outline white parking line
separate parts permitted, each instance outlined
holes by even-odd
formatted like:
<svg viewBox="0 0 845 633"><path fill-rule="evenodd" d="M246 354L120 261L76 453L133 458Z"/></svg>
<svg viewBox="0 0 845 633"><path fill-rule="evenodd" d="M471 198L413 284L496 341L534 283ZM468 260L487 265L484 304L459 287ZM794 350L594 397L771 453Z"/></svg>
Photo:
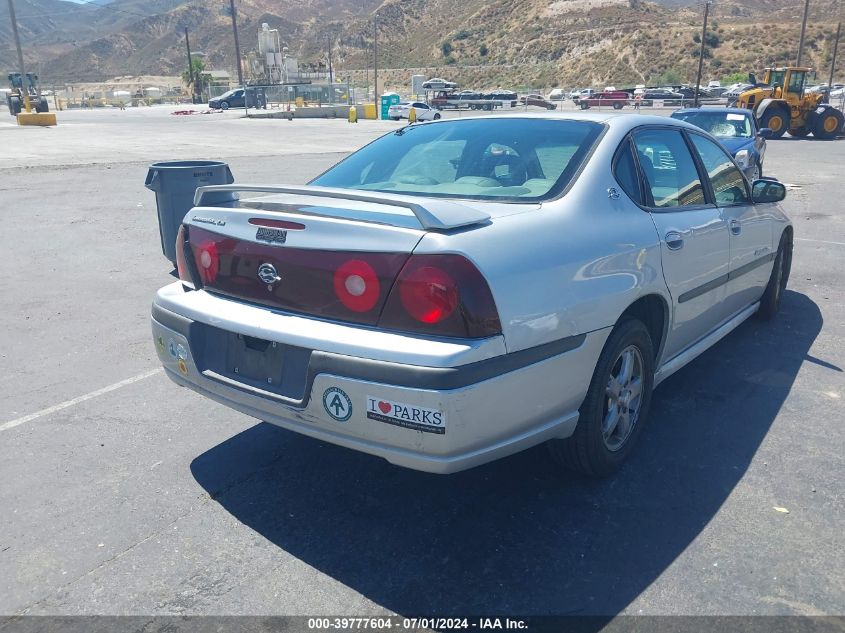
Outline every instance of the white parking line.
<svg viewBox="0 0 845 633"><path fill-rule="evenodd" d="M845 242L830 241L807 238L794 238L795 240L800 241L804 241L821 243L834 245L845 246Z"/></svg>
<svg viewBox="0 0 845 633"><path fill-rule="evenodd" d="M164 370L160 367L102 388L86 394L22 417L0 424L0 432L8 430L36 419L53 413L97 397L155 375Z"/></svg>

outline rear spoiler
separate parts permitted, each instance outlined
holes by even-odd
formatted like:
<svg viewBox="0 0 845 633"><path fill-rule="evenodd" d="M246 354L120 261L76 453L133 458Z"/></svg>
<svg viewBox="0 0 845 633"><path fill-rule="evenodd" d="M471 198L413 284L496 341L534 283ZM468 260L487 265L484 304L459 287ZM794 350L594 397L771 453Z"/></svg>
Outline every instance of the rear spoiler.
<svg viewBox="0 0 845 633"><path fill-rule="evenodd" d="M298 186L277 186L238 184L204 186L197 188L194 199L194 206L201 206L205 195L223 192L255 192L277 194L289 194L387 205L409 209L416 217L424 230L445 230L485 223L490 219L489 214L469 206L448 200L441 199L421 198L397 194L377 192L361 192L357 190L304 185Z"/></svg>

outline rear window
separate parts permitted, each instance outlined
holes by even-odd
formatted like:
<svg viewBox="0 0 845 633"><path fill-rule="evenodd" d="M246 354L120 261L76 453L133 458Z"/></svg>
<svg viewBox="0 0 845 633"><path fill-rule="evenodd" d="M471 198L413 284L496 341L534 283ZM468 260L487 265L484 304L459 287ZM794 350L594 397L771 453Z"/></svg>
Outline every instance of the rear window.
<svg viewBox="0 0 845 633"><path fill-rule="evenodd" d="M603 129L602 125L589 121L530 119L511 117L461 120L406 127L378 139L312 181L313 185L426 196L508 201L542 200L558 194L570 183Z"/></svg>
<svg viewBox="0 0 845 633"><path fill-rule="evenodd" d="M698 110L700 111L681 111L672 113L671 117L691 123L717 137L722 138L751 138L752 132L750 117L744 113Z"/></svg>

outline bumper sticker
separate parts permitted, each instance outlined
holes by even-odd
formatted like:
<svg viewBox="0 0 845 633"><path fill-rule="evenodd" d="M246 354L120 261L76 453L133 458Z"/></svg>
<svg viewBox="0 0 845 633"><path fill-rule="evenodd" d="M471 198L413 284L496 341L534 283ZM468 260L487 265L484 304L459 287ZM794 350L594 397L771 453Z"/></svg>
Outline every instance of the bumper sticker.
<svg viewBox="0 0 845 633"><path fill-rule="evenodd" d="M337 387L330 387L324 392L322 400L324 408L331 418L339 422L345 422L351 417L352 411L352 405L351 400L347 394L341 389Z"/></svg>
<svg viewBox="0 0 845 633"><path fill-rule="evenodd" d="M367 418L373 420L390 424L410 429L439 434L446 434L446 417L444 413L438 410L393 401L370 396L367 396Z"/></svg>

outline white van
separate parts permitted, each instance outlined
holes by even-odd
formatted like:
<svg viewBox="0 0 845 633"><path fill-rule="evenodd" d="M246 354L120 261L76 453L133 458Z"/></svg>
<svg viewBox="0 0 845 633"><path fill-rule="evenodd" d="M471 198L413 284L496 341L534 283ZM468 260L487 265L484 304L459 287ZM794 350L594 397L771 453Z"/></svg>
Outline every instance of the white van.
<svg viewBox="0 0 845 633"><path fill-rule="evenodd" d="M546 98L550 101L561 101L565 100L565 90L561 88L553 88L550 92Z"/></svg>

